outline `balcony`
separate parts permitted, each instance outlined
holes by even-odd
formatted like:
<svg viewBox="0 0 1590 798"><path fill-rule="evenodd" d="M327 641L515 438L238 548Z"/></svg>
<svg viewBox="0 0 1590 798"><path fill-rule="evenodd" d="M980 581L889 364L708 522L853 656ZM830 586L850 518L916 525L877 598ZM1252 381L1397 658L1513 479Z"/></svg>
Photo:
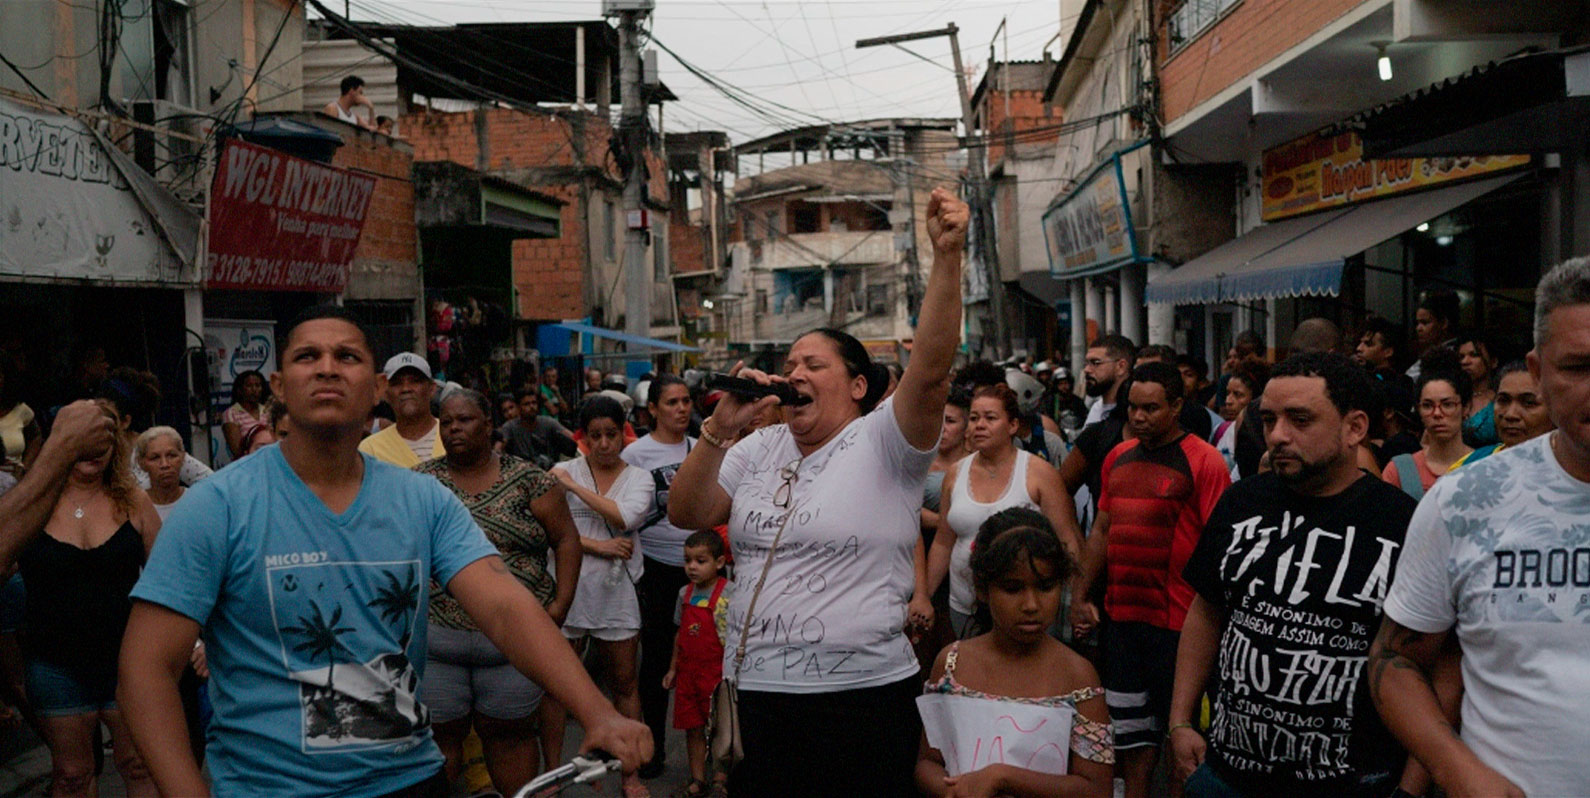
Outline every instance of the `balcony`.
<svg viewBox="0 0 1590 798"><path fill-rule="evenodd" d="M893 263L896 259L893 233L889 230L783 234L775 239L750 242L752 268L772 270Z"/></svg>

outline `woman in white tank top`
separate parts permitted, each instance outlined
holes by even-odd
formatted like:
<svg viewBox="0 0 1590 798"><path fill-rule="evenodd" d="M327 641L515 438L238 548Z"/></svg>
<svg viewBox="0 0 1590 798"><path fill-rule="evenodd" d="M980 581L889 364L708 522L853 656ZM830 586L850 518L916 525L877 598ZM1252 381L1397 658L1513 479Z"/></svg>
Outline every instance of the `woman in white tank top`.
<svg viewBox="0 0 1590 798"><path fill-rule="evenodd" d="M1039 510L1054 524L1069 549L1072 545L1071 536L1080 537L1080 530L1075 530L1075 507L1054 467L1018 448L1014 442L1020 418L1016 395L1004 383L976 389L968 416L968 442L974 453L953 465L945 474L940 509L940 523L928 557L926 594L931 595L948 573L950 580L949 610L952 628L958 638L967 638L977 600L972 584L970 561L972 543L982 522L1000 511L1014 506Z"/></svg>

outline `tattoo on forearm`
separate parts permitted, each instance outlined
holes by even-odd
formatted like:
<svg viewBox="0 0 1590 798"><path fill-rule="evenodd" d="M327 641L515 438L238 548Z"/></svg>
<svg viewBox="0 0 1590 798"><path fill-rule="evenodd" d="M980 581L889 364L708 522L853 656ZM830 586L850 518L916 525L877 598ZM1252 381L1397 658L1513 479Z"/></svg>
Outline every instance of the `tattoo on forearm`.
<svg viewBox="0 0 1590 798"><path fill-rule="evenodd" d="M1402 626L1389 621L1384 621L1379 631L1369 657L1371 696L1378 702L1381 698L1382 683L1388 668L1395 668L1412 671L1433 690L1433 684L1429 672L1405 653L1406 648L1422 643L1429 635Z"/></svg>

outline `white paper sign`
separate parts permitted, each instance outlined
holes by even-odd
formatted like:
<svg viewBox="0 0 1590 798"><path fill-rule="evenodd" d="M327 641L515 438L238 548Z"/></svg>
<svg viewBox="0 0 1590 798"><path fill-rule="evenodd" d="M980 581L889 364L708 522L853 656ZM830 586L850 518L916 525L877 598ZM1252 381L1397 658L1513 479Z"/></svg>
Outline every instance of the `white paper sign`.
<svg viewBox="0 0 1590 798"><path fill-rule="evenodd" d="M1069 745L1075 712L1073 707L1045 707L998 700L938 694L929 694L916 698L928 743L942 753L948 775L957 776L1001 763L1048 774L1065 775L1069 764Z"/></svg>

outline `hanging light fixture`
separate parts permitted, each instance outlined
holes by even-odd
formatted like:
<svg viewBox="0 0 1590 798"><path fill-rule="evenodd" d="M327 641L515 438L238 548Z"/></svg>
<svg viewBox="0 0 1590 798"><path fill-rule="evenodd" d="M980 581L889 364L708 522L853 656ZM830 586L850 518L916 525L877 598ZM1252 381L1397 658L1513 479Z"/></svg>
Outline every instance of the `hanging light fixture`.
<svg viewBox="0 0 1590 798"><path fill-rule="evenodd" d="M1393 76L1393 70L1391 61L1387 53L1387 47L1388 43L1378 41L1375 45L1378 51L1377 68L1379 79L1384 82L1392 80Z"/></svg>

